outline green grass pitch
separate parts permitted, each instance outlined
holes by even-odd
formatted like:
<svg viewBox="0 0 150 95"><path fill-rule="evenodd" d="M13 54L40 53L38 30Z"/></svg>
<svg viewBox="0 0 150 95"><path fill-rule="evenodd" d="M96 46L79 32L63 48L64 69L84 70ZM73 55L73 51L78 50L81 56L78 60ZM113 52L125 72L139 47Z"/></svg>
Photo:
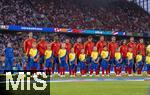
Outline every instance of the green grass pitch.
<svg viewBox="0 0 150 95"><path fill-rule="evenodd" d="M50 83L50 95L150 95L150 81L105 81L101 82L54 82Z"/></svg>

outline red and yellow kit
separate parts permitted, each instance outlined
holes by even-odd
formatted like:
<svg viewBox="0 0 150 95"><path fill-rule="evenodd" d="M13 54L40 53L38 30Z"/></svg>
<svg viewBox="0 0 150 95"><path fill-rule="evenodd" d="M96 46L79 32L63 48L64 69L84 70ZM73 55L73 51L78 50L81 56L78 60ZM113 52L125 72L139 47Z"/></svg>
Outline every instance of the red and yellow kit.
<svg viewBox="0 0 150 95"><path fill-rule="evenodd" d="M99 55L100 54L96 51L92 51L91 56L92 60L96 61L98 59Z"/></svg>
<svg viewBox="0 0 150 95"><path fill-rule="evenodd" d="M29 52L32 47L32 43L36 41L33 37L32 39L26 39L24 42L24 50L27 55L29 55Z"/></svg>
<svg viewBox="0 0 150 95"><path fill-rule="evenodd" d="M121 58L122 57L120 52L115 52L115 60L119 61Z"/></svg>
<svg viewBox="0 0 150 95"><path fill-rule="evenodd" d="M74 46L74 51L78 58L81 53L81 50L84 48L82 44L80 43L75 43Z"/></svg>
<svg viewBox="0 0 150 95"><path fill-rule="evenodd" d="M98 41L96 45L97 49L99 53L100 55L102 51L104 46L106 45L106 42L104 41Z"/></svg>
<svg viewBox="0 0 150 95"><path fill-rule="evenodd" d="M66 48L68 55L70 53L71 47L71 43L64 43L66 44Z"/></svg>
<svg viewBox="0 0 150 95"><path fill-rule="evenodd" d="M47 48L47 42L45 41L40 41L37 46L38 52L39 50L40 55L44 55L45 52Z"/></svg>
<svg viewBox="0 0 150 95"><path fill-rule="evenodd" d="M88 41L86 42L85 42L84 46L85 50L85 54L90 56L93 50L94 44L92 41Z"/></svg>
<svg viewBox="0 0 150 95"><path fill-rule="evenodd" d="M141 56L145 56L145 45L143 43L139 43L137 46L137 51L141 51L139 52L143 55Z"/></svg>
<svg viewBox="0 0 150 95"><path fill-rule="evenodd" d="M137 49L136 44L135 42L129 42L128 44L128 48L131 48L132 50L133 56L135 57L137 53Z"/></svg>
<svg viewBox="0 0 150 95"><path fill-rule="evenodd" d="M120 48L120 52L123 58L126 58L127 57L128 47L127 45L121 45Z"/></svg>
<svg viewBox="0 0 150 95"><path fill-rule="evenodd" d="M51 44L51 48L55 57L58 57L58 53L61 46L60 42L52 42Z"/></svg>
<svg viewBox="0 0 150 95"><path fill-rule="evenodd" d="M113 58L115 57L115 52L118 47L118 44L115 42L110 42L108 45L108 50L110 54L110 57Z"/></svg>

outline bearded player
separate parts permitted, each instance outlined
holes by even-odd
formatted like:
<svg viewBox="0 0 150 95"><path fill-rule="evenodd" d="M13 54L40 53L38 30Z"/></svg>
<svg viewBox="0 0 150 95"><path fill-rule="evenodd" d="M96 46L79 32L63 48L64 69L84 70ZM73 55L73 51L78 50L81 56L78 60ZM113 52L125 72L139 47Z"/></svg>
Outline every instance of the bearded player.
<svg viewBox="0 0 150 95"><path fill-rule="evenodd" d="M58 37L55 37L53 42L51 44L51 48L53 52L54 56L54 60L53 69L53 74L55 69L55 64L58 71L58 76L60 74L59 70L60 72L59 68L60 70L59 66L58 53L61 46L61 42L60 44L59 39Z"/></svg>
<svg viewBox="0 0 150 95"><path fill-rule="evenodd" d="M81 38L78 38L76 43L75 43L73 47L74 49L74 51L77 57L77 63L79 63L79 56L81 53L81 51L84 47L82 43L82 42ZM77 70L77 66L75 66L75 74Z"/></svg>
<svg viewBox="0 0 150 95"><path fill-rule="evenodd" d="M110 54L110 60L108 68L109 75L110 73L111 65L114 65L114 70L116 74L116 70L115 59L115 52L118 47L118 45L116 41L116 37L113 36L111 39L111 41L108 45L108 50Z"/></svg>
<svg viewBox="0 0 150 95"><path fill-rule="evenodd" d="M102 50L103 50L104 46L106 46L107 43L106 42L104 36L100 36L99 40L96 44L97 49L99 54L101 54ZM98 73L100 70L100 63L98 67ZM101 59L99 62L101 63Z"/></svg>
<svg viewBox="0 0 150 95"><path fill-rule="evenodd" d="M127 41L125 40L123 40L123 42L121 46L120 47L120 52L122 56L122 68L124 69L125 67L125 72L126 74L128 70L127 69L128 66L127 65L128 61L127 63L127 54L128 50Z"/></svg>
<svg viewBox="0 0 150 95"><path fill-rule="evenodd" d="M130 41L128 44L128 48L131 48L133 55L134 60L133 64L134 62L133 67L133 72L135 73L136 72L135 63L135 59L137 52L137 48L136 44L134 40L134 37L132 37L131 36Z"/></svg>
<svg viewBox="0 0 150 95"><path fill-rule="evenodd" d="M28 62L27 63L25 67L24 65L24 70L30 70L30 64L29 66L30 58L29 52L32 47L32 43L37 41L33 38L33 33L31 31L28 35L28 37L24 42L24 51L28 58Z"/></svg>
<svg viewBox="0 0 150 95"><path fill-rule="evenodd" d="M84 45L85 53L87 56L86 62L87 64L86 68L86 72L87 74L89 67L90 69L91 59L91 54L93 50L94 46L94 42L91 40L93 40L92 36L89 36L88 38L88 42L87 40ZM90 72L92 72L91 70Z"/></svg>
<svg viewBox="0 0 150 95"><path fill-rule="evenodd" d="M65 40L65 45L67 52L68 55L67 55L69 58L70 49L71 51L71 45L70 40L71 39L67 38ZM68 64L69 72L69 74L71 74L70 65L71 64ZM68 62L69 63L69 59Z"/></svg>
<svg viewBox="0 0 150 95"><path fill-rule="evenodd" d="M146 54L145 56L146 51L145 48L146 50L143 38L142 37L139 41L139 43L137 45L137 51L141 52L139 53L142 54L142 68L139 70L142 70L143 67L145 62L145 58ZM140 71L140 72L141 72L142 71Z"/></svg>
<svg viewBox="0 0 150 95"><path fill-rule="evenodd" d="M40 40L37 45L37 48L39 52L40 56L39 65L40 63L40 69L43 70L44 64L44 60L45 62L44 58L44 54L47 48L47 42L45 40L45 36L42 36Z"/></svg>

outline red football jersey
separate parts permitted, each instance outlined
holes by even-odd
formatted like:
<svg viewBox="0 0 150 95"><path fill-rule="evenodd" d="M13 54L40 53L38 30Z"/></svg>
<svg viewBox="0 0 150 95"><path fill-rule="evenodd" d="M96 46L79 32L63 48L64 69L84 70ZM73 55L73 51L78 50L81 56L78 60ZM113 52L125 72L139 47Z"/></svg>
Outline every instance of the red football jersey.
<svg viewBox="0 0 150 95"><path fill-rule="evenodd" d="M74 46L74 51L78 58L81 53L81 50L84 48L82 44L80 43L75 43Z"/></svg>
<svg viewBox="0 0 150 95"><path fill-rule="evenodd" d="M127 57L128 47L127 45L121 45L120 47L120 51L122 55L122 57L126 58Z"/></svg>
<svg viewBox="0 0 150 95"><path fill-rule="evenodd" d="M85 50L85 54L89 55L90 56L92 52L94 47L94 43L90 41L87 41L84 45Z"/></svg>
<svg viewBox="0 0 150 95"><path fill-rule="evenodd" d="M66 44L66 48L68 55L70 53L71 47L71 43L64 43Z"/></svg>
<svg viewBox="0 0 150 95"><path fill-rule="evenodd" d="M51 46L52 52L53 50L54 56L56 56L57 58L59 50L61 46L60 42L52 42Z"/></svg>
<svg viewBox="0 0 150 95"><path fill-rule="evenodd" d="M110 55L110 56L112 59L115 55L115 52L118 47L118 44L115 42L111 42L108 44L108 48Z"/></svg>
<svg viewBox="0 0 150 95"><path fill-rule="evenodd" d="M144 57L145 55L145 45L141 43L140 42L137 46L137 51L140 51Z"/></svg>
<svg viewBox="0 0 150 95"><path fill-rule="evenodd" d="M129 42L128 44L128 48L131 48L132 50L132 52L134 56L135 57L137 53L137 49L136 44L135 42Z"/></svg>
<svg viewBox="0 0 150 95"><path fill-rule="evenodd" d="M45 52L47 48L47 42L45 41L40 41L37 46L38 52L39 50L40 55L44 55Z"/></svg>
<svg viewBox="0 0 150 95"><path fill-rule="evenodd" d="M106 42L104 41L98 41L96 45L97 49L99 53L100 55L101 53L101 52L106 44Z"/></svg>
<svg viewBox="0 0 150 95"><path fill-rule="evenodd" d="M33 37L32 39L26 39L24 42L24 52L28 55L29 55L29 51L32 47L32 43L36 41Z"/></svg>

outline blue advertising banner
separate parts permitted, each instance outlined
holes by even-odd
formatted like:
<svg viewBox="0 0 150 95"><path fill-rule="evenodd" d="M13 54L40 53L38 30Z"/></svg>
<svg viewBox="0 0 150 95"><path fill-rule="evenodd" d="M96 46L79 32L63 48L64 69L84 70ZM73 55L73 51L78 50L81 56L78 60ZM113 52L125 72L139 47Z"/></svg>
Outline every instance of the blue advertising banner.
<svg viewBox="0 0 150 95"><path fill-rule="evenodd" d="M31 27L21 26L9 25L8 30L17 31L35 31L48 32L54 32L54 28L43 28L35 27Z"/></svg>
<svg viewBox="0 0 150 95"><path fill-rule="evenodd" d="M57 32L68 33L66 32L70 33L74 33L89 34L96 34L107 35L111 35L126 36L130 36L145 37L150 37L150 34L146 33L140 33L128 32L116 31L112 31L98 30L84 30L78 29L64 28L48 28L34 27L21 26L11 25L0 25L0 30L4 30L17 31L24 31L28 32L29 31L33 31L48 32Z"/></svg>

